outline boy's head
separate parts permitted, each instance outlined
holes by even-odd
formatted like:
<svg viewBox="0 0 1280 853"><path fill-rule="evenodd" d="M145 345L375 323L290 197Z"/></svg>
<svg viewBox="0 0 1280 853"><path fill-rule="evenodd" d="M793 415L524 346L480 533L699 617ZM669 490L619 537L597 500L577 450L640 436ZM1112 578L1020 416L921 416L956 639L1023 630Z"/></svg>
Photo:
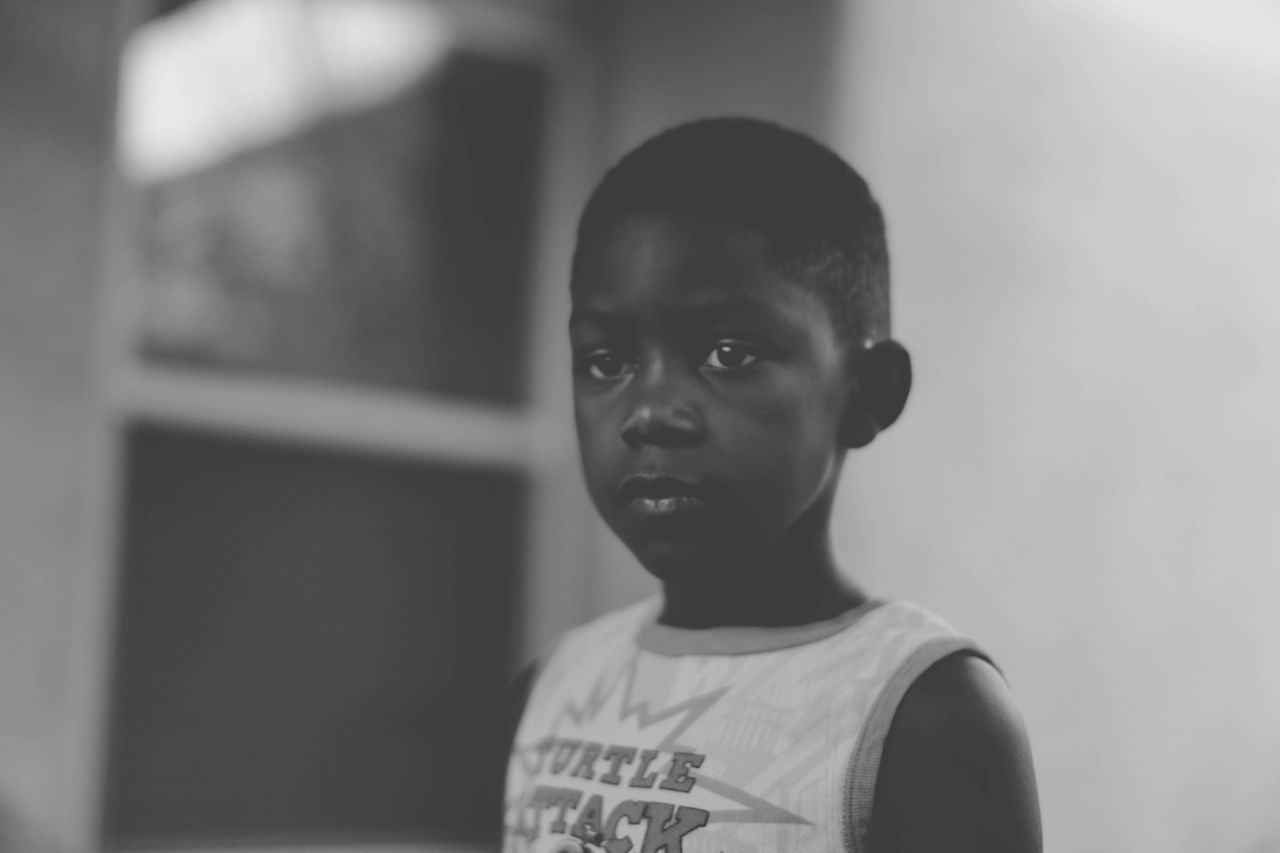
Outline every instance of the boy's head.
<svg viewBox="0 0 1280 853"><path fill-rule="evenodd" d="M699 121L661 133L625 157L607 173L581 215L572 274L575 415L588 490L603 518L649 569L663 579L742 565L748 555L797 553L824 544L830 507L845 449L863 446L900 414L910 385L910 364L905 350L889 339L888 264L882 216L864 181L833 152L802 135L765 122L736 118Z"/></svg>
<svg viewBox="0 0 1280 853"><path fill-rule="evenodd" d="M642 214L675 214L732 223L759 235L767 243L771 267L789 281L813 288L825 301L837 331L845 338L871 343L890 336L889 263L882 212L863 178L833 151L805 135L765 121L746 118L716 118L686 123L656 135L625 156L606 174L587 203L579 223L573 278L578 279L582 259L617 222Z"/></svg>

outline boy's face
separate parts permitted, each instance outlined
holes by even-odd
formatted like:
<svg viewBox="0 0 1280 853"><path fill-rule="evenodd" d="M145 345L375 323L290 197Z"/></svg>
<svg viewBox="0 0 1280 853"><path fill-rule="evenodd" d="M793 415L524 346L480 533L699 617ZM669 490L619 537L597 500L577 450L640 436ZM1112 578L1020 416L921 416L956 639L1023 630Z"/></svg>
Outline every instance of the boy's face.
<svg viewBox="0 0 1280 853"><path fill-rule="evenodd" d="M845 347L838 339L822 298L808 288L782 280L769 266L764 239L732 224L669 215L634 216L608 230L584 255L573 285L570 330L574 361L575 417L588 492L605 521L649 570L663 580L722 569L787 537L827 535L824 526L797 524L836 484L841 454L836 432L849 394Z"/></svg>

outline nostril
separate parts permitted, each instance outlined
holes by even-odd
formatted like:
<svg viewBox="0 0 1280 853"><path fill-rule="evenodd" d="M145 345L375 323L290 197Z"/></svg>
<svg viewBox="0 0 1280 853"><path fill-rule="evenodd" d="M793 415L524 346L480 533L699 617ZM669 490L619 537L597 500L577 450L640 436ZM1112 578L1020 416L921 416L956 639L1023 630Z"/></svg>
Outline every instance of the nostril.
<svg viewBox="0 0 1280 853"><path fill-rule="evenodd" d="M622 439L631 446L647 444L686 446L700 441L703 433L701 421L691 409L685 406L646 404L636 408L623 424Z"/></svg>

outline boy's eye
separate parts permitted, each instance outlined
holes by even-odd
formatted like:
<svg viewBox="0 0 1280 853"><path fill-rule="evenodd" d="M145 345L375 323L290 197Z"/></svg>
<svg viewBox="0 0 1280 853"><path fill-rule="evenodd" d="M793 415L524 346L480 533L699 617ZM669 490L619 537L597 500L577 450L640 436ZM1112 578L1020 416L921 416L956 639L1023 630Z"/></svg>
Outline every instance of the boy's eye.
<svg viewBox="0 0 1280 853"><path fill-rule="evenodd" d="M755 348L748 344L738 341L722 341L709 353L704 364L708 367L719 370L728 370L739 369L749 366L758 360L759 356Z"/></svg>
<svg viewBox="0 0 1280 853"><path fill-rule="evenodd" d="M609 380L618 378L624 374L629 366L626 360L615 352L607 349L597 349L589 352L580 357L578 361L578 371L596 380Z"/></svg>

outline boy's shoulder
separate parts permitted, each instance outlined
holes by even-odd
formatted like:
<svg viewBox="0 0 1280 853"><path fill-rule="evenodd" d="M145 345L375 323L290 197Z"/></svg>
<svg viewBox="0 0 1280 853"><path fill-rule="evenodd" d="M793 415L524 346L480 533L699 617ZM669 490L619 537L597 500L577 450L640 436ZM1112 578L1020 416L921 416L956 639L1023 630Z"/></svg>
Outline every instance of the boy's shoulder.
<svg viewBox="0 0 1280 853"><path fill-rule="evenodd" d="M1041 829L1035 780L1026 730L1002 675L987 661L971 654L955 653L936 662L912 682L896 708L884 743L875 790L871 849L896 853L941 849L1028 852L1041 850Z"/></svg>

